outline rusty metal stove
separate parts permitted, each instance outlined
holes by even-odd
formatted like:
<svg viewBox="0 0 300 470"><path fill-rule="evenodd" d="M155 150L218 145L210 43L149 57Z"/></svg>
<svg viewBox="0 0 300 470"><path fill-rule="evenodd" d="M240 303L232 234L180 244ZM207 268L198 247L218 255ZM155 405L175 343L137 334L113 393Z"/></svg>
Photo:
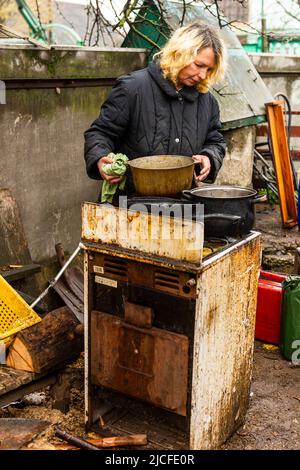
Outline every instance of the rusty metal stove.
<svg viewBox="0 0 300 470"><path fill-rule="evenodd" d="M109 215L110 208L89 203L83 205L83 226L82 239L85 251L86 379L86 421L89 429L102 418L104 399L127 407L142 406L142 412L155 415L159 424L160 420L183 432L187 449L208 449L217 447L227 439L243 422L248 404L252 359L258 273L260 262L260 238L258 233L253 232L243 239L204 243L202 239L198 258L190 254L184 255L184 249L180 249L180 260L172 257L172 247L167 247L169 256L160 256L159 252L167 248L160 246L143 251L143 244L135 240L136 249L124 247L115 234L111 238L111 223L104 227ZM139 432L144 432L140 423Z"/></svg>

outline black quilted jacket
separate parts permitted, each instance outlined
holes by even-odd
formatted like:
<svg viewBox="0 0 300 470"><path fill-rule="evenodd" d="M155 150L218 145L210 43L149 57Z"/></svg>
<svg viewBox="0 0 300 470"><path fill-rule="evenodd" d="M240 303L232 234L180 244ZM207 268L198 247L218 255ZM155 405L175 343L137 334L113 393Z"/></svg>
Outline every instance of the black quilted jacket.
<svg viewBox="0 0 300 470"><path fill-rule="evenodd" d="M211 163L211 170L208 179L213 182L221 166L225 153L226 145L222 135L219 131L220 125L218 103L211 93L200 93L193 87L184 87L179 91L167 80L163 78L158 63L152 63L146 68L119 78L106 101L102 107L100 115L85 133L85 156L87 172L91 178L101 179L96 163L101 158L111 152L125 154L131 159L142 156L167 154L191 156L198 154L203 154L209 156ZM128 191L132 185L129 179L128 186Z"/></svg>

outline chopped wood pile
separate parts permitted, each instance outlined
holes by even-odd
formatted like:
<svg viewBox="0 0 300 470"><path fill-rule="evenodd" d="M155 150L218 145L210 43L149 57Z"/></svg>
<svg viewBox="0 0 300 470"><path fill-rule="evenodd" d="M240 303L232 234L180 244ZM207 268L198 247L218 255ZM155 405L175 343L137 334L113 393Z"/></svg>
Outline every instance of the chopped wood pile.
<svg viewBox="0 0 300 470"><path fill-rule="evenodd" d="M9 341L5 341L7 352L6 365L9 367L38 374L43 374L54 369L79 355L83 350L83 285L83 274L81 269L76 266L67 268L60 279L56 290L66 305L43 315L44 309L37 308L38 313L42 313L42 321L32 326L37 328L28 327L18 332L14 338L10 336ZM40 270L40 266L33 264L25 235L24 229L18 207L15 199L8 189L0 189L0 272L8 283L19 282L31 275L31 282L35 282L33 275ZM62 244L57 244L55 247L59 264L62 268L66 264ZM26 293L18 292L29 305L34 299ZM11 311L9 316L16 315L11 321L19 321L17 313ZM16 300L19 294L13 283L11 291L16 293ZM6 310L2 308L0 315L8 315L6 306ZM13 276L10 269L6 269L13 266Z"/></svg>

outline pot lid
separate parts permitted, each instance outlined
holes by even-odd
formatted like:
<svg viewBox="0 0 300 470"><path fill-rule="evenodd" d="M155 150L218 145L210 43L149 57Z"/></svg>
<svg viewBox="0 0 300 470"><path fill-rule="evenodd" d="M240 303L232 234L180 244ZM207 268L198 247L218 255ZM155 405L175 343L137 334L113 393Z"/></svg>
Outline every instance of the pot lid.
<svg viewBox="0 0 300 470"><path fill-rule="evenodd" d="M254 197L257 193L255 190L247 188L241 187L222 185L224 186L213 186L209 188L207 187L201 188L197 188L190 190L190 193L195 196L206 198L217 199L233 199Z"/></svg>

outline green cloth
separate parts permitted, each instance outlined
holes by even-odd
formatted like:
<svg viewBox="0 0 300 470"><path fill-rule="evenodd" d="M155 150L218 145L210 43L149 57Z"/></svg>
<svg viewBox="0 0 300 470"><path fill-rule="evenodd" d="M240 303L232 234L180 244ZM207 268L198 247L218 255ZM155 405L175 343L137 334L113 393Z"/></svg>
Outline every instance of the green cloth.
<svg viewBox="0 0 300 470"><path fill-rule="evenodd" d="M127 163L129 159L126 155L119 153L117 154L111 153L107 156L112 159L114 163L105 164L102 169L108 176L121 176L125 175ZM126 176L118 183L111 183L105 180L104 180L102 185L101 202L109 202L111 203L116 192L118 188L119 189L123 190L125 186L126 180Z"/></svg>

